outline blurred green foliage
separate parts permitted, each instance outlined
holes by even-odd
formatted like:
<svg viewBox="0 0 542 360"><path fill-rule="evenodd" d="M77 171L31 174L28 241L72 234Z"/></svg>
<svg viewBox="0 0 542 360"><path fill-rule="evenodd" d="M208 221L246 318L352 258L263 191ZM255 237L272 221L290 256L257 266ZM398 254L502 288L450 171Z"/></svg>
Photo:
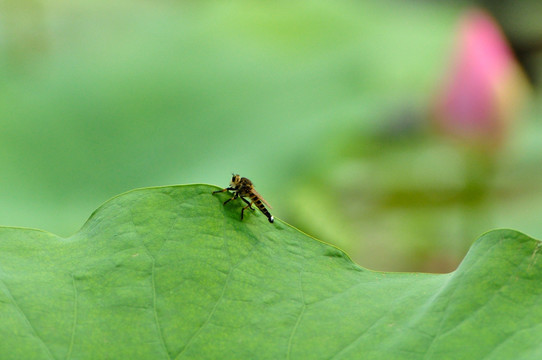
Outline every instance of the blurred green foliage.
<svg viewBox="0 0 542 360"><path fill-rule="evenodd" d="M373 269L449 271L460 261L472 240L491 227L512 226L541 239L542 231L533 211L542 207L539 162L539 126L529 122L517 135L485 188L498 184L499 197L487 196L477 204L468 204L463 193L465 158L455 147L427 134L420 121L444 66L455 22L461 8L443 4L394 2L343 1L269 2L240 1L220 2L74 1L6 2L0 21L1 58L0 101L2 128L0 135L0 224L41 228L63 236L74 233L97 206L112 196L135 187L181 183L210 183L225 186L232 171L251 178L259 191L273 206L273 214L326 241L337 243L362 265Z"/></svg>

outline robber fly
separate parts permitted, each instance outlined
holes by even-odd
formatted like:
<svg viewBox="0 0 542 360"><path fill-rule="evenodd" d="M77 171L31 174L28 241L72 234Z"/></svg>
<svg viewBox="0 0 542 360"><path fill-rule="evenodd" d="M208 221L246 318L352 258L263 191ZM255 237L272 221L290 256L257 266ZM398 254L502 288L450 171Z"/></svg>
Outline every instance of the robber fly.
<svg viewBox="0 0 542 360"><path fill-rule="evenodd" d="M234 193L233 197L227 200L223 203L224 205L230 201L235 199L239 197L242 200L247 204L241 211L241 221L243 218L243 214L245 209L249 208L254 211L254 208L250 205L255 204L258 208L268 219L270 223L274 223L274 217L270 214L265 205L271 207L263 198L254 188L253 183L248 179L240 176L236 174L231 174L233 175L229 187L224 189L212 192L213 194L227 191L233 191ZM251 201L250 202L243 197L249 197Z"/></svg>

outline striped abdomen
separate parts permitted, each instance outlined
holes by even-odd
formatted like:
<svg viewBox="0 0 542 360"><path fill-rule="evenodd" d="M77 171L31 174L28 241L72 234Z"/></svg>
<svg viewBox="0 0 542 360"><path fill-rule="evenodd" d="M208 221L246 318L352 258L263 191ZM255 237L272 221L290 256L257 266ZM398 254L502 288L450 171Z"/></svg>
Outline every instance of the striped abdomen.
<svg viewBox="0 0 542 360"><path fill-rule="evenodd" d="M269 212L265 206L260 198L260 197L253 193L250 193L249 196L250 198L253 202L258 208L268 219L270 223L274 223L274 218Z"/></svg>

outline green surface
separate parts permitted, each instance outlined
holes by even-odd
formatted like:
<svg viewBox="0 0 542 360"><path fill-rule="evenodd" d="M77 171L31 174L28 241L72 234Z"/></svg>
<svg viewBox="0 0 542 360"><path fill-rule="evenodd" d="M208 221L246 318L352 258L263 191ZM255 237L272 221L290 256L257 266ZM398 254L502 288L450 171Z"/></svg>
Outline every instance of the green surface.
<svg viewBox="0 0 542 360"><path fill-rule="evenodd" d="M222 206L227 194L210 195L217 188L209 185L186 185L135 190L113 198L98 209L78 233L66 239L43 231L5 227L0 229L0 358L5 359L322 359L532 359L542 357L542 302L540 242L512 230L498 230L487 233L477 240L458 269L451 274L383 273L366 270L353 263L342 251L312 238L279 220L272 224L259 212L248 212L243 222L238 218L243 203L238 200Z"/></svg>
<svg viewBox="0 0 542 360"><path fill-rule="evenodd" d="M284 218L283 182L289 184L307 175L330 150L325 141L341 131L372 129L382 121L379 115L393 104L419 100L432 91L455 20L446 7L401 3L400 11L393 2L341 1L260 2L237 0L224 2L162 1L22 1L8 0L0 16L0 51L0 110L1 114L0 153L2 172L0 179L0 224L46 229L62 236L72 236L93 210L110 197L130 189L155 185L201 182L223 184L233 171L253 180L277 209L277 216Z"/></svg>

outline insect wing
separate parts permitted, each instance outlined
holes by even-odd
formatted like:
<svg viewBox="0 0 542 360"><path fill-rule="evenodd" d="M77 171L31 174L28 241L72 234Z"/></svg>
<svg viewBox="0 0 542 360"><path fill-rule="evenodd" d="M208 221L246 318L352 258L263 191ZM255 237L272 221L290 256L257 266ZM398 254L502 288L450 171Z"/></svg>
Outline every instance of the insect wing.
<svg viewBox="0 0 542 360"><path fill-rule="evenodd" d="M252 189L253 194L267 206L267 207L272 208L270 204L259 194L256 190Z"/></svg>

